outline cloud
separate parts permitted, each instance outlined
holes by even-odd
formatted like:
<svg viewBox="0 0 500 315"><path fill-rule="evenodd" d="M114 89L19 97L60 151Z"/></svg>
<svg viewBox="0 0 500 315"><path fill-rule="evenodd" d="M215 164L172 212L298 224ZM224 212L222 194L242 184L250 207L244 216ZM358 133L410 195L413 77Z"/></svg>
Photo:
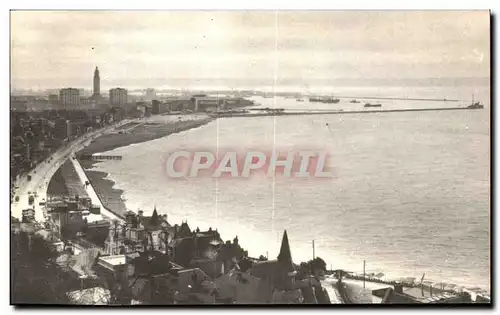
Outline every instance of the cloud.
<svg viewBox="0 0 500 315"><path fill-rule="evenodd" d="M135 78L139 86L141 78L182 78L211 77L221 80L235 78L273 78L277 68L281 79L302 80L332 77L422 77L489 76L489 11L389 11L373 12L369 11L277 12L266 11L250 12L158 12L34 11L12 11L11 16L12 64L12 77L15 82L31 82L35 79L53 84L57 87L65 85L68 77L79 78L77 82L88 82L95 65L99 65L103 76L114 82L129 82Z"/></svg>

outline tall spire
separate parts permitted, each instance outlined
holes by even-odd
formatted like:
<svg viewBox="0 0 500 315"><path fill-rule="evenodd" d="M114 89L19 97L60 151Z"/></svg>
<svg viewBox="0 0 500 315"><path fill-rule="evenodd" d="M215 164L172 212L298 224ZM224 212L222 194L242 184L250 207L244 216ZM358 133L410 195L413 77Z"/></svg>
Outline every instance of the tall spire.
<svg viewBox="0 0 500 315"><path fill-rule="evenodd" d="M155 205L153 213L151 217L151 224L156 225L159 223L158 213L157 212L156 207Z"/></svg>
<svg viewBox="0 0 500 315"><path fill-rule="evenodd" d="M98 68L97 65L94 72L93 85L93 95L96 96L100 96L100 77Z"/></svg>
<svg viewBox="0 0 500 315"><path fill-rule="evenodd" d="M281 245L280 252L278 256L278 261L283 262L292 262L291 252L290 249L287 233L287 232L285 229L283 236Z"/></svg>

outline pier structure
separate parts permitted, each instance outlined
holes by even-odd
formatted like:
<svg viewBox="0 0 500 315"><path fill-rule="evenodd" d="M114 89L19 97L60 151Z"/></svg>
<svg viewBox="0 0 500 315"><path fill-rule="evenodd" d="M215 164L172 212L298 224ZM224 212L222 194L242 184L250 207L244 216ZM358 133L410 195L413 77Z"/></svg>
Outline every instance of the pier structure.
<svg viewBox="0 0 500 315"><path fill-rule="evenodd" d="M376 110L363 110L345 111L340 109L338 110L325 110L291 111L286 112L286 109L275 109L272 111L264 111L261 113L220 113L212 114L213 117L223 118L228 117L254 117L277 116L295 116L316 115L339 114L358 114L381 113L411 112L438 111L447 111L470 110L475 110L479 108L455 107L445 107L443 108L428 108L406 109L398 109Z"/></svg>

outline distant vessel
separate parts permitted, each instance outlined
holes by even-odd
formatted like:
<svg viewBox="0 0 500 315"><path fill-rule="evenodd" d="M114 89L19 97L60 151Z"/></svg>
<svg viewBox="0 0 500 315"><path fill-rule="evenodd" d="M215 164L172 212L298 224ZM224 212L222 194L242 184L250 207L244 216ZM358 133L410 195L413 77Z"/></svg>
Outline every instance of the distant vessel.
<svg viewBox="0 0 500 315"><path fill-rule="evenodd" d="M482 109L484 108L484 104L483 106L480 102L474 102L474 94L472 97L472 101L471 105L467 106L467 108L472 109Z"/></svg>
<svg viewBox="0 0 500 315"><path fill-rule="evenodd" d="M300 102L304 102L304 100L302 99L298 99L295 101Z"/></svg>
<svg viewBox="0 0 500 315"><path fill-rule="evenodd" d="M367 103L363 106L366 107L380 107L383 105L379 104L373 104Z"/></svg>
<svg viewBox="0 0 500 315"><path fill-rule="evenodd" d="M358 101L354 99L355 100L351 100L350 103L360 103L360 101Z"/></svg>
<svg viewBox="0 0 500 315"><path fill-rule="evenodd" d="M468 106L467 108L474 109L483 109L484 107L485 106L479 103L481 102L478 102L474 103Z"/></svg>
<svg viewBox="0 0 500 315"><path fill-rule="evenodd" d="M318 98L309 98L309 101L312 102L330 103L335 103L335 104L340 102L340 100L338 99L326 98L328 99Z"/></svg>

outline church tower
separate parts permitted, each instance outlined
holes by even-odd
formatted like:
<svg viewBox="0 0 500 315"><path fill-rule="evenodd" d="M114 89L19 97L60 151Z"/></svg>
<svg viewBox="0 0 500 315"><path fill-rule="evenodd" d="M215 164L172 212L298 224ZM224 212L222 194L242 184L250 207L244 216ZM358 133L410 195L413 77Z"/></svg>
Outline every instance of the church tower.
<svg viewBox="0 0 500 315"><path fill-rule="evenodd" d="M95 72L94 70L93 85L93 96L95 97L99 97L100 95L100 77L98 68L96 66Z"/></svg>

